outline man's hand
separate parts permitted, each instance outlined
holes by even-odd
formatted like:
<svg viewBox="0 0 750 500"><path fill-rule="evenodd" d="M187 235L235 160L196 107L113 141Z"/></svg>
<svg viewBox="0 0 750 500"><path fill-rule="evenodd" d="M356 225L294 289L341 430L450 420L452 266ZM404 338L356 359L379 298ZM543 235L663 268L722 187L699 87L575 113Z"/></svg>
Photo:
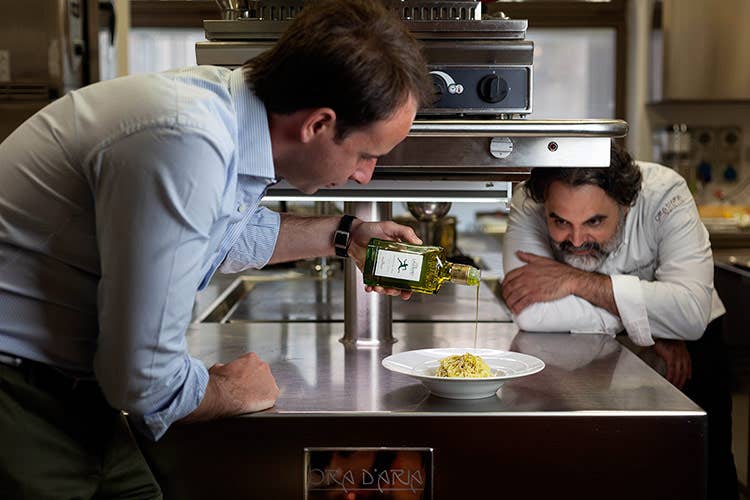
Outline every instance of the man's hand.
<svg viewBox="0 0 750 500"><path fill-rule="evenodd" d="M687 381L692 375L692 362L688 351L685 342L680 340L655 339L654 348L658 356L664 360L667 368L666 375L667 380L679 389L682 389Z"/></svg>
<svg viewBox="0 0 750 500"><path fill-rule="evenodd" d="M204 397L198 408L181 420L185 422L201 421L259 411L272 407L275 403L279 394L279 389L267 363L263 362L255 353L248 353L227 364L217 363L209 369L209 380Z"/></svg>
<svg viewBox="0 0 750 500"><path fill-rule="evenodd" d="M548 258L529 253L519 251L516 254L520 260L528 264L508 272L502 283L502 296L506 304L514 314L518 314L527 307L535 303L552 301L573 294L573 281L583 272L570 266Z"/></svg>
<svg viewBox="0 0 750 500"><path fill-rule="evenodd" d="M367 246L371 238L404 242L416 244L421 244L422 242L416 235L414 231L411 227L398 224L392 221L380 222L363 222L355 219L352 227L351 236L351 240L349 248L349 255L354 261L358 268L362 270L365 262ZM365 289L369 292L374 291L378 293L394 296L400 296L405 300L411 297L412 292L388 288L366 286Z"/></svg>

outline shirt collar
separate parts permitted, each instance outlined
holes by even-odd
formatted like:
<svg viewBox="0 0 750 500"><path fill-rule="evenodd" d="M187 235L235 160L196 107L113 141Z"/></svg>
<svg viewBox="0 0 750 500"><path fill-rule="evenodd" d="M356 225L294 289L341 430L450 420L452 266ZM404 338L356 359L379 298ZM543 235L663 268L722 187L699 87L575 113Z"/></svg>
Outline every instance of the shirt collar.
<svg viewBox="0 0 750 500"><path fill-rule="evenodd" d="M238 173L241 174L262 177L275 181L275 171L273 161L269 125L265 106L249 87L245 80L242 67L232 70L230 77L229 88L232 98L237 118L237 136L236 140L239 160Z"/></svg>

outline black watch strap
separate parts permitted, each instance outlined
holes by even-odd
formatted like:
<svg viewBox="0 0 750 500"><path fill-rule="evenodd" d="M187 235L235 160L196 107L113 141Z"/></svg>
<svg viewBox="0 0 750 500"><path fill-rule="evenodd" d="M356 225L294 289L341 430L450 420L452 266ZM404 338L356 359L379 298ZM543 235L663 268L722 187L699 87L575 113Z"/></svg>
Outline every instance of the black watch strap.
<svg viewBox="0 0 750 500"><path fill-rule="evenodd" d="M350 215L343 215L337 229L334 234L334 246L336 255L340 257L347 257L348 255L347 251L351 240L351 235L350 230L355 217Z"/></svg>

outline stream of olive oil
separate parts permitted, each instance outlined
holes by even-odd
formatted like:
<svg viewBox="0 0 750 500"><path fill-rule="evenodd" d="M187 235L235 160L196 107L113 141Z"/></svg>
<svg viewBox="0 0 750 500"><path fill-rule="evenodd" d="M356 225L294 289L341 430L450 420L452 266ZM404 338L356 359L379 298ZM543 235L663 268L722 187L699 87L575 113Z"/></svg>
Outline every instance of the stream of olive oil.
<svg viewBox="0 0 750 500"><path fill-rule="evenodd" d="M475 318L474 341L474 349L478 348L477 347L478 325L478 314L479 296L480 284L476 284L476 295Z"/></svg>

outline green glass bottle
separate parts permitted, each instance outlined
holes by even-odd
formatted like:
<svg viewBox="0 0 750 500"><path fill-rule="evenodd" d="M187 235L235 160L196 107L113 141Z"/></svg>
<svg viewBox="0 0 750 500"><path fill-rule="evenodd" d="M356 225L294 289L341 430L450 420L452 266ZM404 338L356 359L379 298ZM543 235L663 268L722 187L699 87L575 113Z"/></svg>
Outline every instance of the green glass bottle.
<svg viewBox="0 0 750 500"><path fill-rule="evenodd" d="M465 285L478 286L481 278L480 270L468 265L452 263L446 259L445 251L442 247L417 245L383 240L372 238L368 245L363 274L365 284L432 294L437 293L444 282L448 281Z"/></svg>

